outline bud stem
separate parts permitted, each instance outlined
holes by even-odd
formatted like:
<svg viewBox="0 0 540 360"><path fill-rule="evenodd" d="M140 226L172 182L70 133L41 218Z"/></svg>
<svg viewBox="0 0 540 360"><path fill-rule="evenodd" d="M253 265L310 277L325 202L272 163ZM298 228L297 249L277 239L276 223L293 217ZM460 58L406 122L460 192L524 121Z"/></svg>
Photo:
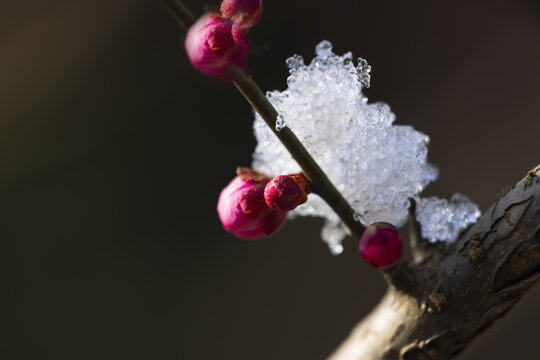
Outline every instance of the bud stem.
<svg viewBox="0 0 540 360"><path fill-rule="evenodd" d="M171 15L186 32L197 19L191 12L181 1L175 0L157 0Z"/></svg>
<svg viewBox="0 0 540 360"><path fill-rule="evenodd" d="M311 184L313 192L317 194L334 210L356 239L360 239L365 229L363 225L354 218L355 211L336 188L296 136L287 126L278 131L275 127L278 115L277 111L269 101L252 78L239 68L235 66L229 66L228 71L229 75L240 92L264 120L299 165ZM182 28L186 31L196 19L190 11L178 0L158 0L173 16Z"/></svg>

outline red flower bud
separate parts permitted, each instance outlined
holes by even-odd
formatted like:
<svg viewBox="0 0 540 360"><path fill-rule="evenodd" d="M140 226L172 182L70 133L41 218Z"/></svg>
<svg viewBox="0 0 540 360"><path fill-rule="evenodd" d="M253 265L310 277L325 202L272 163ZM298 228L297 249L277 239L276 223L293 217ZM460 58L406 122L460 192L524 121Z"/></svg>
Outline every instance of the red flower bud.
<svg viewBox="0 0 540 360"><path fill-rule="evenodd" d="M289 211L306 202L307 196L306 186L310 187L306 182L305 176L301 174L296 174L294 175L281 175L269 181L264 190L264 198L268 207L277 210Z"/></svg>
<svg viewBox="0 0 540 360"><path fill-rule="evenodd" d="M218 214L224 228L238 237L248 239L266 236L270 236L279 230L285 224L287 213L288 212L270 209L266 204L264 198L264 188L270 179L265 176L250 169L244 168L238 168L237 171L238 176L234 179L222 191L219 197L217 208Z"/></svg>
<svg viewBox="0 0 540 360"><path fill-rule="evenodd" d="M368 226L364 232L359 242L359 252L361 257L370 265L376 268L387 267L395 264L402 257L403 243L402 238L397 228L391 224L384 222L377 222Z"/></svg>
<svg viewBox="0 0 540 360"><path fill-rule="evenodd" d="M199 19L196 23L191 26L187 33L185 41L185 46L187 54L193 66L208 75L228 78L227 73L227 65L233 65L242 66L244 60L247 55L248 46L245 37L238 35L236 41L232 35L233 22L228 19L223 18L216 14L206 14Z"/></svg>
<svg viewBox="0 0 540 360"><path fill-rule="evenodd" d="M224 0L221 5L221 14L226 17L232 20L234 24L232 31L234 39L241 38L246 35L250 28L257 24L262 14L263 7L262 0Z"/></svg>

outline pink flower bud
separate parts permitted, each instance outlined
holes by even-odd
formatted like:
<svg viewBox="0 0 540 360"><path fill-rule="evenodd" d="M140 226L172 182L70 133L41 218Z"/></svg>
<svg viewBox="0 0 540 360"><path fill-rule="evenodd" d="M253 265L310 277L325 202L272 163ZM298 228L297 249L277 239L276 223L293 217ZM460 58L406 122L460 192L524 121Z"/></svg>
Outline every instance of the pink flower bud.
<svg viewBox="0 0 540 360"><path fill-rule="evenodd" d="M402 238L397 228L391 224L384 222L377 222L368 226L364 232L359 242L359 252L361 257L370 265L376 268L387 267L395 264L402 256L403 243Z"/></svg>
<svg viewBox="0 0 540 360"><path fill-rule="evenodd" d="M248 46L245 37L239 35L237 40L233 39L232 32L233 23L228 19L223 18L215 14L206 14L199 19L196 23L191 26L187 33L185 41L185 46L188 57L194 67L209 75L227 78L227 65L233 65L242 66L244 60L247 55Z"/></svg>
<svg viewBox="0 0 540 360"><path fill-rule="evenodd" d="M306 202L307 196L306 186L310 186L306 182L305 176L301 174L296 174L294 175L281 175L269 181L264 190L264 198L268 207L277 210L289 211Z"/></svg>
<svg viewBox="0 0 540 360"><path fill-rule="evenodd" d="M269 178L250 169L244 168L238 168L237 171L238 176L234 179L222 191L219 197L217 208L218 214L224 228L238 237L248 239L266 236L270 236L279 230L285 224L287 213L288 212L270 209L266 204L264 198L264 189L269 180Z"/></svg>
<svg viewBox="0 0 540 360"><path fill-rule="evenodd" d="M257 24L261 17L263 8L262 0L224 0L221 5L221 14L226 17L232 20L234 24L232 31L234 39L241 38L246 35L250 28Z"/></svg>

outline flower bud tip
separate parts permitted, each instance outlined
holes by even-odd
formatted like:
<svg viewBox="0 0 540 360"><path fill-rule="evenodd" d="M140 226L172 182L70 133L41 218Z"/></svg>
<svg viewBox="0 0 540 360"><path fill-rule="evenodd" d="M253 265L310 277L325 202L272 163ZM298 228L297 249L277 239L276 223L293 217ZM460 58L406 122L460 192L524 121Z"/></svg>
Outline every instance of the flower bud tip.
<svg viewBox="0 0 540 360"><path fill-rule="evenodd" d="M250 239L259 237L270 236L282 228L286 220L287 212L270 209L266 204L264 198L264 188L270 179L264 175L247 168L237 168L238 176L231 181L222 191L219 197L217 208L218 214L225 230L230 232L240 238Z"/></svg>
<svg viewBox="0 0 540 360"><path fill-rule="evenodd" d="M281 175L276 177L269 181L264 190L264 198L268 207L277 210L289 211L306 202L309 184L307 183L304 175L300 174L296 174L292 175Z"/></svg>
<svg viewBox="0 0 540 360"><path fill-rule="evenodd" d="M221 5L221 14L225 17L231 19L238 28L248 29L257 24L261 17L263 8L262 0L224 0Z"/></svg>
<svg viewBox="0 0 540 360"><path fill-rule="evenodd" d="M377 222L369 225L364 232L359 242L359 251L361 258L371 266L377 268L382 268L392 266L401 258L403 249L403 241L398 229L391 224L384 222Z"/></svg>
<svg viewBox="0 0 540 360"><path fill-rule="evenodd" d="M244 60L247 55L248 46L247 41L242 35L236 35L234 39L232 34L233 22L216 14L210 13L204 15L194 24L190 28L187 33L185 41L185 49L192 65L204 73L208 75L224 78L228 78L227 71L227 67L230 65L242 66Z"/></svg>

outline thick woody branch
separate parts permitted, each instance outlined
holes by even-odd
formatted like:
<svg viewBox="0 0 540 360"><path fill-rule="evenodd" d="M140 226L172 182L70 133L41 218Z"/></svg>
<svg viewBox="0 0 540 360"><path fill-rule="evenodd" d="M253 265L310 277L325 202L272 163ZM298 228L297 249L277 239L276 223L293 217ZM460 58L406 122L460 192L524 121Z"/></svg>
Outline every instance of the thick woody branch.
<svg viewBox="0 0 540 360"><path fill-rule="evenodd" d="M540 165L527 174L523 180L500 196L493 206L484 213L477 223L464 232L456 242L442 250L438 248L432 248L416 266L414 275L422 284L421 291L404 291L392 286L377 307L361 322L354 328L351 334L331 356L332 360L369 359L449 359L458 353L475 337L508 311L540 277Z"/></svg>

